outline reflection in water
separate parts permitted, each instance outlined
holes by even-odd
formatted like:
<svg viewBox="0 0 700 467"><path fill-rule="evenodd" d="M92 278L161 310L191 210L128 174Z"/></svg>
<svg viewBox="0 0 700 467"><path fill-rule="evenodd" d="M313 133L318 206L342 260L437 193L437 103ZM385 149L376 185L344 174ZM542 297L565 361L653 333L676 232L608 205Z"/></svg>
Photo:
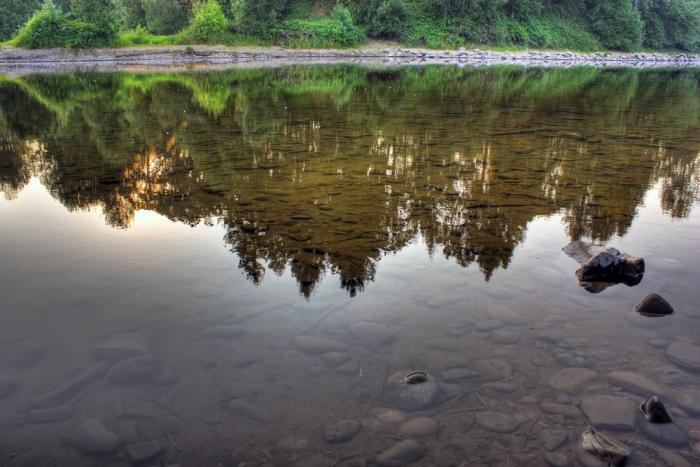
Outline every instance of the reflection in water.
<svg viewBox="0 0 700 467"><path fill-rule="evenodd" d="M561 70L438 67L374 69L332 66L229 71L209 74L88 74L0 79L0 191L0 372L0 466L123 466L127 465L357 467L387 465L398 440L407 437L417 466L597 464L581 450L581 435L589 424L632 450L629 466L696 465L699 460L690 441L700 430L699 318L697 282L700 167L700 76L697 71ZM644 280L634 287L615 286L593 295L578 285L575 261L560 249L573 240L598 242L645 259ZM658 431L641 417L640 403L658 394L675 421ZM633 307L652 292L669 301L674 313L651 319Z"/></svg>
<svg viewBox="0 0 700 467"><path fill-rule="evenodd" d="M32 176L38 176L51 193L72 211L102 206L109 225L128 229L137 210L153 210L186 224L222 222L229 228L226 238L248 278L259 284L267 269L279 274L289 267L306 297L326 271L334 272L352 296L374 277L376 263L384 253L400 250L420 233L431 250L438 250L464 267L476 262L487 280L498 267L507 267L515 247L522 242L528 223L538 216L562 212L572 241L586 236L601 241L626 233L647 190L661 180L660 203L669 216L685 217L697 197L700 171L700 88L697 71L651 72L586 69L570 70L462 69L451 67L371 70L353 67L291 67L270 71L246 70L207 74L164 74L45 76L2 80L0 87L1 150L0 183L6 197L14 197Z"/></svg>

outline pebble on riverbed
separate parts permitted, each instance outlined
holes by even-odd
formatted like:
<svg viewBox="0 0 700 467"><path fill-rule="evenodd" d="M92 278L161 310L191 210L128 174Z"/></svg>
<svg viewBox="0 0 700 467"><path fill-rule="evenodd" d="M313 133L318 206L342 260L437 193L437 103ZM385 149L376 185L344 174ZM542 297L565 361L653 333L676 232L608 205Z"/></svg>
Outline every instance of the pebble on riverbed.
<svg viewBox="0 0 700 467"><path fill-rule="evenodd" d="M425 417L418 417L403 424L399 429L399 436L406 438L421 438L435 435L437 433L438 429L437 423L431 418Z"/></svg>
<svg viewBox="0 0 700 467"><path fill-rule="evenodd" d="M378 455L376 461L379 466L384 467L400 467L414 462L422 458L425 452L425 446L414 440L410 439L406 439L395 444Z"/></svg>
<svg viewBox="0 0 700 467"><path fill-rule="evenodd" d="M82 422L74 431L71 437L72 444L81 451L90 454L104 454L113 452L117 450L121 443L118 435L109 430L97 419L89 419Z"/></svg>
<svg viewBox="0 0 700 467"><path fill-rule="evenodd" d="M348 441L354 437L361 429L361 424L358 420L346 419L325 427L324 432L324 437L327 442L332 443L339 443Z"/></svg>

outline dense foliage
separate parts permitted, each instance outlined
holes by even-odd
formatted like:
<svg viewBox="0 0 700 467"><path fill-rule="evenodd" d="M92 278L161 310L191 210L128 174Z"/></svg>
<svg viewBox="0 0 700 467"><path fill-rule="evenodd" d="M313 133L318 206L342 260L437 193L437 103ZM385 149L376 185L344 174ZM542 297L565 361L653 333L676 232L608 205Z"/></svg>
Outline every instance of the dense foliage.
<svg viewBox="0 0 700 467"><path fill-rule="evenodd" d="M482 44L547 48L566 48L584 50L611 49L615 50L668 49L695 51L700 50L700 0L52 0L0 0L0 40L12 39L11 43L29 47L90 47L140 44L249 43L253 41L300 47L354 46L369 38L397 40L408 45L435 48Z"/></svg>

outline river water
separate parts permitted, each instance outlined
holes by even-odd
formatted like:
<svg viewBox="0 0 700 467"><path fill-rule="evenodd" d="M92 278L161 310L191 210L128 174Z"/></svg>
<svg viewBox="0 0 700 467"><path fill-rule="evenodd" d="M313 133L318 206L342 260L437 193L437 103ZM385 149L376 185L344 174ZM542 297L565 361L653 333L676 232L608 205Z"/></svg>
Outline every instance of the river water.
<svg viewBox="0 0 700 467"><path fill-rule="evenodd" d="M700 234L700 72L696 70L555 69L437 66L396 68L331 65L182 73L73 74L0 78L0 466L182 465L254 466L475 465L608 465L581 451L581 433L590 425L629 448L631 465L697 465L700 461ZM575 277L579 264L561 250L574 240L610 246L645 260L646 271L639 285L611 284L588 291ZM672 414L673 425L650 426L637 407L651 395L658 395ZM633 307L652 292L671 303L674 313L657 319L640 315ZM421 384L406 386L404 376L424 371Z"/></svg>

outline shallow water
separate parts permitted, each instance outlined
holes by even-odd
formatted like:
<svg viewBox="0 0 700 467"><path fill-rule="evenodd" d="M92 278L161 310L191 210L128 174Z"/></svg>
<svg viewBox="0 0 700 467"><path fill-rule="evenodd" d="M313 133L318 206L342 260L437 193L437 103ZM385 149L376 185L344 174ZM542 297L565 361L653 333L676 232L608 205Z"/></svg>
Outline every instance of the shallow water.
<svg viewBox="0 0 700 467"><path fill-rule="evenodd" d="M632 448L631 465L692 465L699 462L700 394L686 392L700 385L700 356L699 259L700 249L700 71L424 67L371 69L351 66L310 66L224 72L51 75L0 79L0 388L0 465L133 465L134 443L157 440L153 456L140 464L352 466L373 465L380 453L404 438L416 438L424 451L414 465L544 465L545 458L596 464L576 450L588 422ZM560 249L575 240L598 242L645 259L647 271L638 286L614 285L591 294L576 279L578 264ZM670 408L681 439L674 447L650 437L635 407L654 390ZM425 407L408 412L388 378L413 370L426 371L439 390ZM645 318L633 306L651 292L664 296L676 310L665 318ZM358 433L345 442L329 443L323 429L346 418L362 422ZM416 417L432 417L438 432L419 437L401 424ZM639 389L610 378L613 371L626 371L651 378ZM583 383L563 389L560 370L575 367ZM603 400L603 413L619 412L600 422L590 407ZM686 362L669 357L678 346L691 349Z"/></svg>

